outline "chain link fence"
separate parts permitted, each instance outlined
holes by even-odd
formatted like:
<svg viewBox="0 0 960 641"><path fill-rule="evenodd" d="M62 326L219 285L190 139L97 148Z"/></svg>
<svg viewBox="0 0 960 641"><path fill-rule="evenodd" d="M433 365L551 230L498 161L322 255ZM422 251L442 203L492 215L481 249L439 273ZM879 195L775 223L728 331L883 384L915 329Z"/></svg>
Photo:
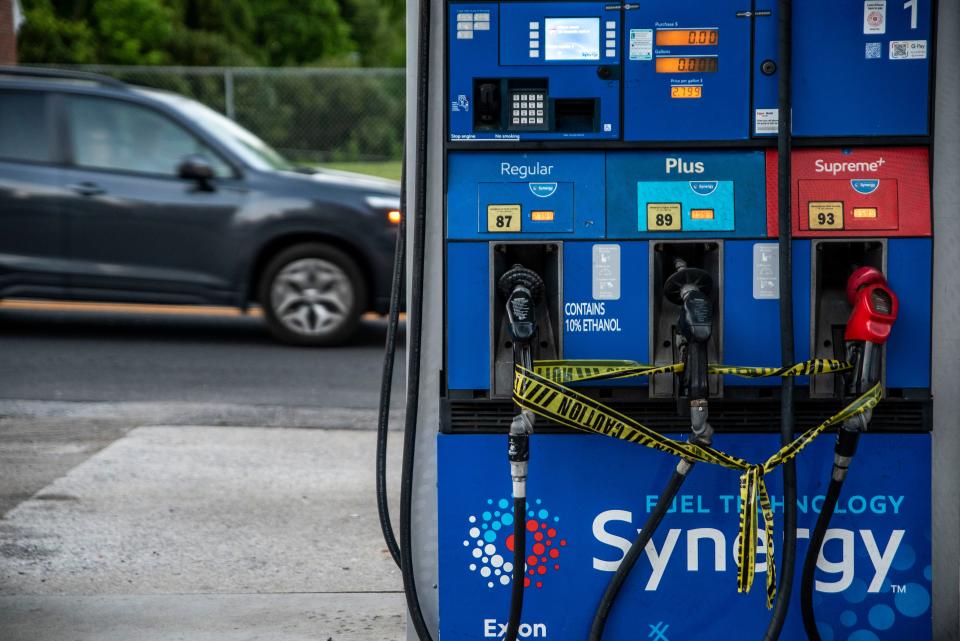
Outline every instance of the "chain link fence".
<svg viewBox="0 0 960 641"><path fill-rule="evenodd" d="M133 84L172 91L193 98L226 115L263 139L291 160L304 163L375 161L399 161L402 157L404 114L405 71L401 68L247 68L80 65L69 68L108 75Z"/></svg>

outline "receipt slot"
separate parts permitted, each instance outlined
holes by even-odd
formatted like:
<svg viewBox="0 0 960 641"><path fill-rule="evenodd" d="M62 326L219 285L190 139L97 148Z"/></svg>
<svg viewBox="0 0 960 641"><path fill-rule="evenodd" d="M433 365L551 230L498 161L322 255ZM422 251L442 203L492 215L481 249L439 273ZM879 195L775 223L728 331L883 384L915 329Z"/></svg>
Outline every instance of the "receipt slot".
<svg viewBox="0 0 960 641"><path fill-rule="evenodd" d="M600 2L453 2L448 5L449 70L449 134L451 140L526 140L617 139L620 135L621 19L620 6Z"/></svg>

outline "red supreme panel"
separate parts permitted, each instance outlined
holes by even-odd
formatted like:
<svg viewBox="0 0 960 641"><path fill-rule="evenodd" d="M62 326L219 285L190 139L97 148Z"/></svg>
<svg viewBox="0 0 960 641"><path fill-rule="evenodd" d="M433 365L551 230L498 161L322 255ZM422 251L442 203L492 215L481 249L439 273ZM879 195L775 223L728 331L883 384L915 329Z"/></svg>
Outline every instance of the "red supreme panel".
<svg viewBox="0 0 960 641"><path fill-rule="evenodd" d="M931 228L928 152L927 148L853 148L849 149L795 149L792 158L792 206L793 234L798 237L841 236L930 236ZM777 213L777 151L768 151L766 155L767 225L769 236L776 236L778 232Z"/></svg>

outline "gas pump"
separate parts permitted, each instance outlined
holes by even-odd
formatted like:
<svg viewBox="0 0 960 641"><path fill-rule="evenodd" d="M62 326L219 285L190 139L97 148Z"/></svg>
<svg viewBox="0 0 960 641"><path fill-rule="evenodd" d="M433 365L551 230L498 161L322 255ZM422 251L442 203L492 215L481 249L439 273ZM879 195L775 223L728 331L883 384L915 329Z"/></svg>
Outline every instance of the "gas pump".
<svg viewBox="0 0 960 641"><path fill-rule="evenodd" d="M931 333L958 303L934 296L932 284L951 287L931 238L955 222L930 210L957 203L937 165L931 155L957 146L940 118L931 118L933 76L943 92L960 33L933 65L934 25L956 17L956 7L875 1L746 3L657 0L643 4L574 0L422 0L409 6L418 74L412 78L409 202L409 369L398 553L412 626L418 639L727 639L734 629L740 638L804 640L816 603L815 632L838 641L950 638L934 632L957 626L949 586L957 583L954 543L931 537L931 484L941 495L960 480L942 461L931 473L931 443L956 444L933 388L944 385L943 355L930 351ZM852 452L849 444L868 420L872 437L859 443L858 472L846 479L844 495L821 482L832 470L831 445L817 436L840 424L840 470ZM791 593L794 547L807 557L801 594ZM886 291L897 326L880 341L883 295ZM756 574L767 587L749 590ZM848 275L858 273L848 299Z"/></svg>

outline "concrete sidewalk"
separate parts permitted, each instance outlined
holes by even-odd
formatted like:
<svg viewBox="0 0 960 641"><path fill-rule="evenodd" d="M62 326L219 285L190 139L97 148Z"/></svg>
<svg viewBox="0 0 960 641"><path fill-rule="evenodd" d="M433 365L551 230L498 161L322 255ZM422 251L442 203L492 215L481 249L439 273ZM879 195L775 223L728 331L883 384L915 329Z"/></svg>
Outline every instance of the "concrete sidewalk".
<svg viewBox="0 0 960 641"><path fill-rule="evenodd" d="M383 546L376 515L373 470L375 434L367 431L200 427L146 427L134 429L6 514L0 522L0 639L42 641L137 640L330 639L334 641L396 639L403 637L403 603L399 573ZM392 449L391 465L398 463L399 445Z"/></svg>

